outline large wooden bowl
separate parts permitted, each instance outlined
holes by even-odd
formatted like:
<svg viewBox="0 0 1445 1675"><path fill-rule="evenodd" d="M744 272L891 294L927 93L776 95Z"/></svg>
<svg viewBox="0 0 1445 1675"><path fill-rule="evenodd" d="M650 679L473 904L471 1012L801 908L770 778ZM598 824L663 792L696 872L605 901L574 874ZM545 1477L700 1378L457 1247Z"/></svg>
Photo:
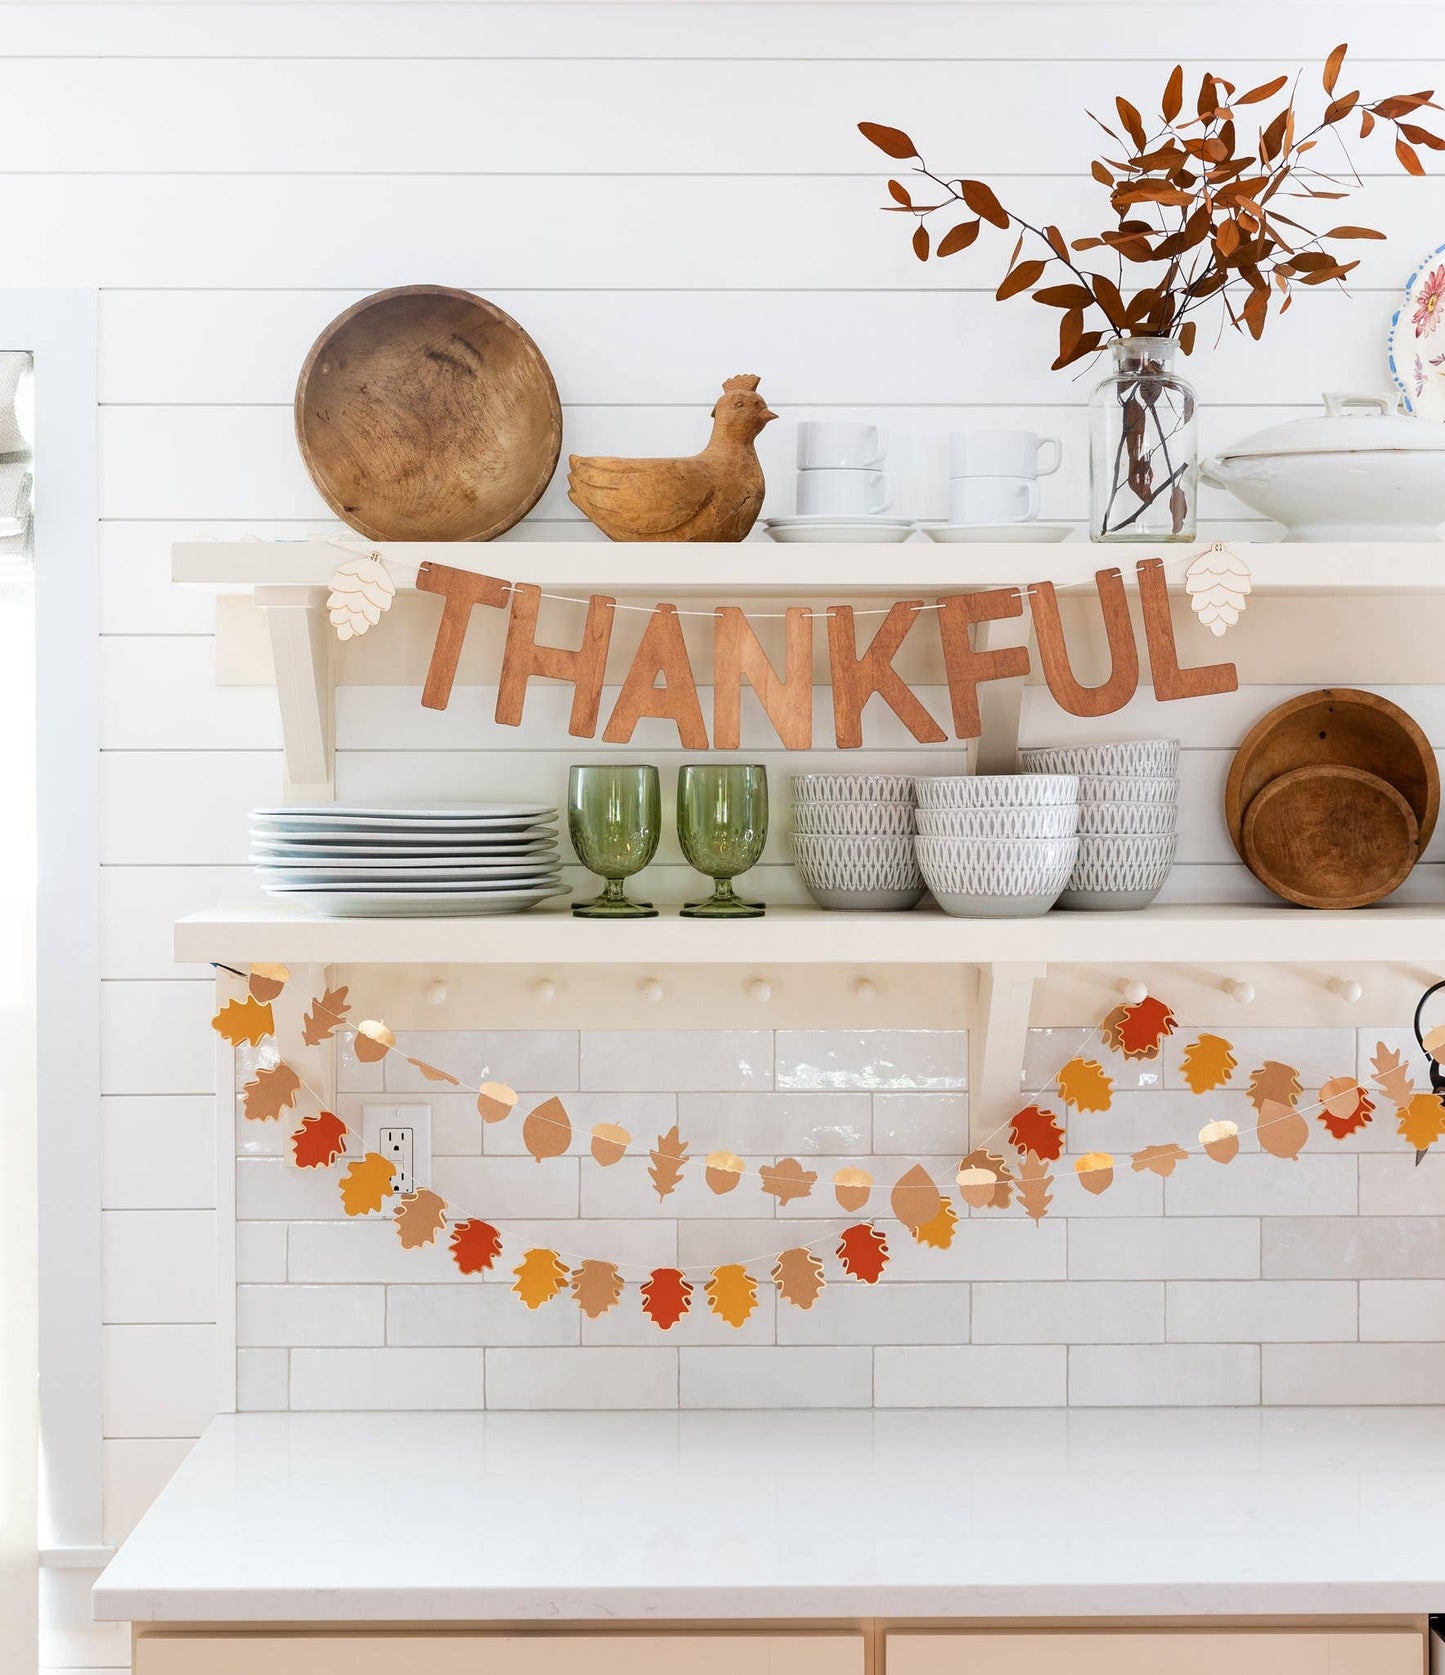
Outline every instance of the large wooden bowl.
<svg viewBox="0 0 1445 1675"><path fill-rule="evenodd" d="M1286 701L1260 719L1237 749L1227 780L1225 802L1226 825L1238 854L1248 862L1243 839L1244 815L1259 792L1281 775L1303 767L1325 765L1355 768L1385 780L1402 795L1415 816L1422 852L1435 827L1440 801L1440 777L1434 753L1420 726L1394 703L1378 695L1353 689L1321 689Z"/></svg>
<svg viewBox="0 0 1445 1675"><path fill-rule="evenodd" d="M1242 834L1246 861L1257 878L1284 900L1316 909L1351 909L1378 901L1401 886L1419 856L1419 827L1411 806L1400 792L1376 774L1338 765L1317 765L1292 770L1273 779L1253 798L1245 814Z"/></svg>
<svg viewBox="0 0 1445 1675"><path fill-rule="evenodd" d="M314 344L301 370L295 400L296 435L308 470L327 503L346 523L371 539L407 541L488 540L513 526L535 505L556 470L561 444L561 409L552 375L536 344L510 316L472 293L424 284L382 291L355 304L331 322Z"/></svg>

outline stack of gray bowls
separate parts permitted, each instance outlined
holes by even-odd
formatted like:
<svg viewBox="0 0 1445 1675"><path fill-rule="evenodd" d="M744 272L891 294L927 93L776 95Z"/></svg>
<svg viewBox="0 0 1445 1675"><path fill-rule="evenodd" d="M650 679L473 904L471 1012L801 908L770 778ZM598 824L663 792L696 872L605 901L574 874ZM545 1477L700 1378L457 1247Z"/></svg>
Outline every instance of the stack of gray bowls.
<svg viewBox="0 0 1445 1675"><path fill-rule="evenodd" d="M924 895L924 880L914 853L915 811L914 779L909 775L801 775L792 778L792 844L795 863L812 898L822 908L855 911L894 911L912 908Z"/></svg>
<svg viewBox="0 0 1445 1675"><path fill-rule="evenodd" d="M1020 749L1020 763L1025 775L1074 775L1079 783L1079 846L1077 860L1057 903L1062 908L1103 911L1137 910L1151 903L1162 889L1174 861L1178 839L1179 742L1170 740L1138 740L1109 743Z"/></svg>
<svg viewBox="0 0 1445 1675"><path fill-rule="evenodd" d="M1073 775L1037 774L919 777L916 851L923 875L943 911L962 917L1034 917L1050 910L1070 877L1078 857L1078 781Z"/></svg>

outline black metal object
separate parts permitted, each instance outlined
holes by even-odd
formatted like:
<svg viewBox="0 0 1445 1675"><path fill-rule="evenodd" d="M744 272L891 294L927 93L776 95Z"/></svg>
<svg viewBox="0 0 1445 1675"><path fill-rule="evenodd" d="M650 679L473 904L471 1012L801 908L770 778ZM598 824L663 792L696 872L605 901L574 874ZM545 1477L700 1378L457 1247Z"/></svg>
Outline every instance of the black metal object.
<svg viewBox="0 0 1445 1675"><path fill-rule="evenodd" d="M1445 1069L1425 1047L1421 1023L1422 1016L1427 1002L1435 995L1445 990L1445 981L1440 981L1427 988L1417 1005L1414 1016L1413 1029L1418 1044L1427 1061L1431 1090L1445 1105ZM1426 1154L1427 1149L1416 1149L1416 1166L1422 1161Z"/></svg>

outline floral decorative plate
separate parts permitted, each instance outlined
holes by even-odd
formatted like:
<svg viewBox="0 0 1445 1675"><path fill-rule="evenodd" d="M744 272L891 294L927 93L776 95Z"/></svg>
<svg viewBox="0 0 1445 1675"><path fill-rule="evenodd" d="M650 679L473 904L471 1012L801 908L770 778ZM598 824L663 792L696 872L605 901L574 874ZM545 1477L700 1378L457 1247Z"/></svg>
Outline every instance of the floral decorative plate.
<svg viewBox="0 0 1445 1675"><path fill-rule="evenodd" d="M1415 268L1406 283L1404 304L1392 318L1388 344L1390 373L1403 393L1407 410L1421 417L1445 420L1445 244L1428 254Z"/></svg>

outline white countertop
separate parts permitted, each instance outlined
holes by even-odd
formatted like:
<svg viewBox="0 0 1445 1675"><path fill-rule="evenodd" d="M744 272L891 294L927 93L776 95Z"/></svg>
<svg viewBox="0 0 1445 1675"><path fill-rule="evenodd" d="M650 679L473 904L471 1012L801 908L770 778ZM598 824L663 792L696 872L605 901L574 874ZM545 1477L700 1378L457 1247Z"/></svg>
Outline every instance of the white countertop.
<svg viewBox="0 0 1445 1675"><path fill-rule="evenodd" d="M1445 1411L1397 1409L539 1414L276 1414L218 1418L97 1583L95 1613L105 1619L182 1622L461 1621L1307 1614L1417 1612L1445 1609Z"/></svg>

